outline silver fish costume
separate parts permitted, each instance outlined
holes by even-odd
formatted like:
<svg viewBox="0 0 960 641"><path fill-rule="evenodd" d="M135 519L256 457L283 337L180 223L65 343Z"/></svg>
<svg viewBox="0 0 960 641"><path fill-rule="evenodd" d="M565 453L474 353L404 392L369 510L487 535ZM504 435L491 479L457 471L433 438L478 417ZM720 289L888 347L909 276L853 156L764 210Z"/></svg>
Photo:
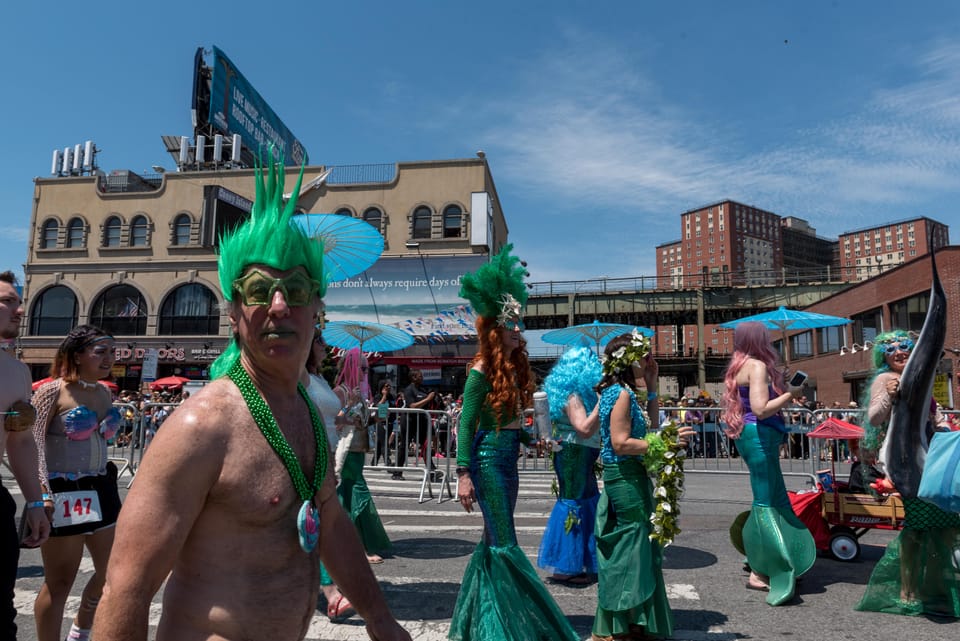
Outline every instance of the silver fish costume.
<svg viewBox="0 0 960 641"><path fill-rule="evenodd" d="M934 256L931 251L932 283L927 314L918 339L900 378L898 395L891 412L886 435L879 454L879 459L887 476L903 498L916 498L927 451L933 432L933 427L929 419L934 378L943 352L946 332L946 298L938 273Z"/></svg>

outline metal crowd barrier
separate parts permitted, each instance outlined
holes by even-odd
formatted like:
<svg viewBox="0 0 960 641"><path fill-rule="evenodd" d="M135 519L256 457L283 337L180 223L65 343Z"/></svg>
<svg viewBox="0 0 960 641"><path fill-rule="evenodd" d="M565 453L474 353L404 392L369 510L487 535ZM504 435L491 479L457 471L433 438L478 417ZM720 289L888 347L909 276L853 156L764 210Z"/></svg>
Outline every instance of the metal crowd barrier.
<svg viewBox="0 0 960 641"><path fill-rule="evenodd" d="M420 491L418 499L420 503L434 498L433 484L440 484L438 502L442 501L444 493L451 500L454 496L450 486L451 471L455 464L456 417L447 411L389 407L386 418L379 416L377 407L373 405L370 409L374 422L370 431L370 464L365 468L403 474L410 473L420 475Z"/></svg>
<svg viewBox="0 0 960 641"><path fill-rule="evenodd" d="M118 466L118 479L126 473L131 475L127 487L132 486L140 462L159 426L154 421L157 408L169 408L167 417L178 407L180 403L144 403L139 406L131 403L116 403L112 404L121 412L121 426L114 437L108 444L108 458Z"/></svg>

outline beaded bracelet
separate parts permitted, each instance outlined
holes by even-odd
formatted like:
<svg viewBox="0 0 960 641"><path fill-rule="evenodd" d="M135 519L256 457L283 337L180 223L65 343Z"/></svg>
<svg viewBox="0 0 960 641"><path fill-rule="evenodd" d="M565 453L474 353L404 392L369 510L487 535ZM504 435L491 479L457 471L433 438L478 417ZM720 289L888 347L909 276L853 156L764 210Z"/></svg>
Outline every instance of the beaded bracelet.
<svg viewBox="0 0 960 641"><path fill-rule="evenodd" d="M43 508L44 506L44 501L40 500L42 501L37 501L29 502L26 504L26 508L30 509L37 508Z"/></svg>
<svg viewBox="0 0 960 641"><path fill-rule="evenodd" d="M469 468L464 466L457 466L455 471L458 476L463 476L461 475L469 474Z"/></svg>

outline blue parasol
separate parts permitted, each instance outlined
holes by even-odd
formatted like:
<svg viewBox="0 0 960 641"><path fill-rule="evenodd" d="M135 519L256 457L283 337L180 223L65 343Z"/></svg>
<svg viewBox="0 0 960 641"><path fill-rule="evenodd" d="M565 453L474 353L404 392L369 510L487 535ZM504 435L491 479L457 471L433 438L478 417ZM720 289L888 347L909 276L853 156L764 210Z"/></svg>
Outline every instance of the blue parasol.
<svg viewBox="0 0 960 641"><path fill-rule="evenodd" d="M343 349L351 349L358 346L362 351L373 352L389 352L405 348L413 344L414 340L413 336L399 328L374 322L360 321L331 321L326 324L322 331L324 339L327 344Z"/></svg>
<svg viewBox="0 0 960 641"><path fill-rule="evenodd" d="M650 337L654 336L654 331L648 328L623 324L605 323L595 320L591 323L571 326L547 332L540 337L546 343L573 346L595 346L599 355L600 348L615 337L623 334L630 333L635 329L645 336Z"/></svg>
<svg viewBox="0 0 960 641"><path fill-rule="evenodd" d="M333 214L301 214L293 217L292 222L313 238L321 240L324 244L324 266L328 274L328 282L345 280L363 272L374 264L383 252L384 238L374 227L365 221L345 215Z"/></svg>
<svg viewBox="0 0 960 641"><path fill-rule="evenodd" d="M811 312L788 309L781 305L777 310L756 314L720 324L719 328L732 329L743 322L759 322L765 325L768 329L781 331L783 337L784 351L784 360L789 365L789 356L787 348L787 331L825 328L845 325L851 323L849 319L840 317Z"/></svg>

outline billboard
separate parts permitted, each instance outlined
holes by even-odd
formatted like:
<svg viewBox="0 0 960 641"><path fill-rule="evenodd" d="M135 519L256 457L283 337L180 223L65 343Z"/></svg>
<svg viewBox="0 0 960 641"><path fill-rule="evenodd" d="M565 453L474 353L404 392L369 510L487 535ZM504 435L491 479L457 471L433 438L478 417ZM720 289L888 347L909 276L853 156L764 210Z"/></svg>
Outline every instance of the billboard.
<svg viewBox="0 0 960 641"><path fill-rule="evenodd" d="M209 70L210 77L209 92L202 91L200 85L205 84L202 64L197 64L194 88L194 108L197 117L206 116L208 125L216 131L228 136L239 134L245 147L255 154L260 147L266 148L270 144L283 153L285 164L297 166L307 163L308 157L305 149L261 96L220 49L213 46L213 62ZM202 98L209 98L208 112L204 113Z"/></svg>
<svg viewBox="0 0 960 641"><path fill-rule="evenodd" d="M460 282L464 274L474 271L488 260L485 255L447 256L422 256L382 257L365 272L347 280L329 283L324 301L326 320L361 320L396 325L419 337L442 340L475 334L475 316L465 300L459 297Z"/></svg>

